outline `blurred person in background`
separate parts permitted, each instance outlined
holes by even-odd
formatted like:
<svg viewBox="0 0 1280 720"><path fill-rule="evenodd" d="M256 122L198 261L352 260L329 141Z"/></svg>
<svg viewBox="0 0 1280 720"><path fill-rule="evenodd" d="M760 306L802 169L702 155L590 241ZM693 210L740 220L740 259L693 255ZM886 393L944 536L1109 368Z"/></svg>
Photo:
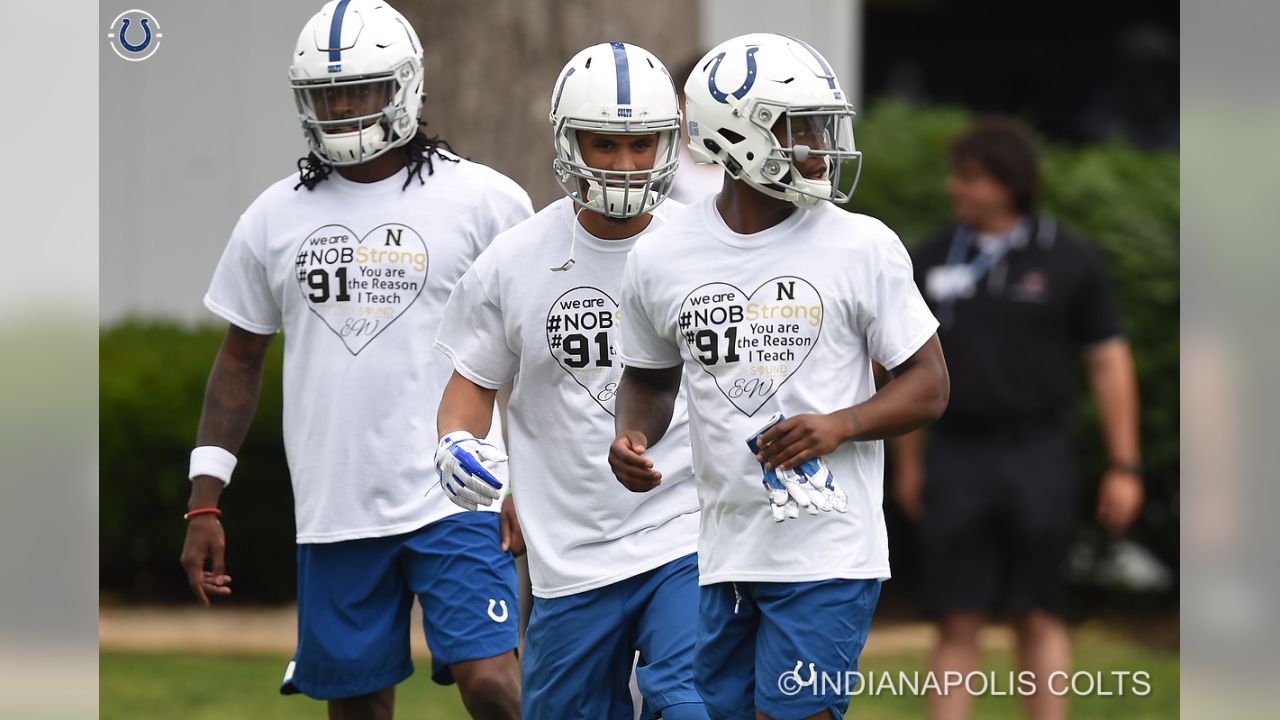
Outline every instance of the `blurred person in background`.
<svg viewBox="0 0 1280 720"><path fill-rule="evenodd" d="M497 234L532 215L529 197L516 183L487 167L461 159L424 131L420 118L423 78L422 44L404 17L385 3L369 0L331 0L305 24L291 58L290 78L310 153L298 162L299 171L266 189L239 218L203 302L230 325L209 377L190 473L192 485L182 563L192 590L203 604L231 594L219 500L256 410L266 353L277 332L284 331L284 440L295 501L298 583L298 643L279 691L327 701L330 719L389 720L394 714L395 686L415 671L410 654L410 612L415 596L420 603L436 683L457 683L465 707L476 718L519 718L515 571L511 554L500 546L499 512L464 513L440 491L423 494L423 479L434 476L435 411L453 366L431 347L445 304L456 282Z"/></svg>
<svg viewBox="0 0 1280 720"><path fill-rule="evenodd" d="M1066 559L1074 534L1077 483L1069 434L1073 412L1075 360L1081 357L1098 410L1109 464L1098 490L1097 521L1117 535L1134 523L1143 501L1136 376L1103 266L1094 250L1062 229L1054 219L1037 214L1040 177L1038 153L1030 133L1015 121L993 118L979 122L953 144L947 186L957 223L913 252L916 280L938 320L952 379L951 405L927 434L920 430L894 442L895 495L906 516L920 523L924 559L921 601L926 612L938 619L940 635L932 656L933 672L977 670L980 628L992 614L1010 617L1017 635L1016 652L1021 669L1035 673L1036 692L1025 699L1030 718L1064 718L1067 698L1046 691L1053 672L1070 670L1070 639L1062 618ZM965 718L973 699L962 691L930 697L932 718Z"/></svg>
<svg viewBox="0 0 1280 720"><path fill-rule="evenodd" d="M706 197L717 194L724 182L724 174L719 165L712 163L698 163L692 157L685 142L681 142L679 149L679 161L671 194L671 198L684 205L692 204ZM684 62L683 66L678 67L673 79L677 90L681 114L684 119L686 102L684 88L685 82L697 67L701 55ZM690 138L687 120L682 120L682 138Z"/></svg>

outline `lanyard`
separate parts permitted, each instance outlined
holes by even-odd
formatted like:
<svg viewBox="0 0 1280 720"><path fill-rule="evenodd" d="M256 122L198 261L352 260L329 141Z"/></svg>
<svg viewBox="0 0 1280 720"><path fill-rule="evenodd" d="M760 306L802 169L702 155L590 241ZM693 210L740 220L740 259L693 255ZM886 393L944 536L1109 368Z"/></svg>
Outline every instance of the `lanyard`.
<svg viewBox="0 0 1280 720"><path fill-rule="evenodd" d="M982 249L974 259L967 263L962 262L971 250L974 234L971 228L959 225L953 235L946 265L950 267L963 267L968 275L970 286L975 288L978 284L1005 255L1012 249L1013 243L1012 238L1007 237L1001 242ZM960 294L953 292L939 300L939 321L945 327L949 327L954 319L954 305Z"/></svg>

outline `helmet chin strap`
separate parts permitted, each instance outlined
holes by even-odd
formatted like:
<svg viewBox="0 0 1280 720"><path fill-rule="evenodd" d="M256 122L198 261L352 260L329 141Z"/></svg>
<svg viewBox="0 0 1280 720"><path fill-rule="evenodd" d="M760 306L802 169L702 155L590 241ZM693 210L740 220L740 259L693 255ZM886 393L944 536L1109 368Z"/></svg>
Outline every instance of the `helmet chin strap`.
<svg viewBox="0 0 1280 720"><path fill-rule="evenodd" d="M818 206L823 200L820 198L796 192L791 202L799 208L806 209L811 209Z"/></svg>
<svg viewBox="0 0 1280 720"><path fill-rule="evenodd" d="M644 189L610 187L601 182L588 181L587 200L587 205L607 216L628 218L636 216L644 212L648 192ZM621 208L620 215L618 211L610 212L614 208Z"/></svg>
<svg viewBox="0 0 1280 720"><path fill-rule="evenodd" d="M792 186L786 186L779 183L771 183L767 185L759 183L745 173L743 173L737 178L760 193L772 198L792 203L801 208L810 208L816 206L820 199L807 197L795 191Z"/></svg>
<svg viewBox="0 0 1280 720"><path fill-rule="evenodd" d="M387 145L386 134L381 123L375 123L369 127L354 131L341 133L321 133L321 144L329 158L336 158L342 161L353 161L365 159L383 149Z"/></svg>
<svg viewBox="0 0 1280 720"><path fill-rule="evenodd" d="M826 199L830 198L832 187L829 180L811 180L802 177L793 182L793 187L797 191L792 202L799 207L806 208L815 207Z"/></svg>
<svg viewBox="0 0 1280 720"><path fill-rule="evenodd" d="M825 200L830 200L833 193L832 183L830 179L831 171L831 163L829 159L823 159L827 168L826 177L815 180L803 177L795 163L803 163L809 156L811 149L808 145L795 145L793 149L793 160L790 173L793 179L787 190L788 199L799 208L812 208L817 206Z"/></svg>
<svg viewBox="0 0 1280 720"><path fill-rule="evenodd" d="M743 173L741 179L754 189L770 197L789 202L804 210L816 207L831 195L832 187L829 180L809 180L802 177L792 181L791 185L776 184L772 186L765 186L758 183Z"/></svg>

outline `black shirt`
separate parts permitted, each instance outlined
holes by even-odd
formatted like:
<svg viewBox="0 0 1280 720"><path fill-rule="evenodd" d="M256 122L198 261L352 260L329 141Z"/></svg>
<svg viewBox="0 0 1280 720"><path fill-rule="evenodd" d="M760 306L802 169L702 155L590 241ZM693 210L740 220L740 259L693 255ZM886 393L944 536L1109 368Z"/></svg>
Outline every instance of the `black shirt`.
<svg viewBox="0 0 1280 720"><path fill-rule="evenodd" d="M917 285L942 324L938 332L951 378L950 404L936 426L941 431L981 432L989 430L1065 425L1073 411L1075 369L1081 348L1119 335L1120 327L1103 265L1095 250L1060 229L1052 219L1025 219L1006 250L972 286L971 294L945 302L946 271L935 270L947 265L949 256L965 248L962 263L973 263L981 251L974 233L964 230L960 241L952 227L912 252Z"/></svg>

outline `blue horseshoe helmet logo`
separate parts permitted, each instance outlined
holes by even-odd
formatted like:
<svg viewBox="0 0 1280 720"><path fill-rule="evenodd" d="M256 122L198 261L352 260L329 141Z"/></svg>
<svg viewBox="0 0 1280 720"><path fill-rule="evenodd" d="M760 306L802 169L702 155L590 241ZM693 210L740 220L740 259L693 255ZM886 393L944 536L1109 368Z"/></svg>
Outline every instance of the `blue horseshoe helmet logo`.
<svg viewBox="0 0 1280 720"><path fill-rule="evenodd" d="M118 35L118 39L122 47L126 50L133 53L139 53L145 50L150 44L152 40L152 33L148 19L144 17L139 21L144 31L144 38L141 44L134 45L127 40L127 33L131 22L131 18L124 18Z"/></svg>
<svg viewBox="0 0 1280 720"><path fill-rule="evenodd" d="M746 57L747 75L740 87L730 93L723 92L717 87L716 74L725 56L724 52L719 53L715 58L708 77L708 86L711 96L718 102L727 104L727 99L730 94L735 98L740 100L744 97L753 85L756 79L757 69L757 64L754 56L760 47L751 47L746 50Z"/></svg>

